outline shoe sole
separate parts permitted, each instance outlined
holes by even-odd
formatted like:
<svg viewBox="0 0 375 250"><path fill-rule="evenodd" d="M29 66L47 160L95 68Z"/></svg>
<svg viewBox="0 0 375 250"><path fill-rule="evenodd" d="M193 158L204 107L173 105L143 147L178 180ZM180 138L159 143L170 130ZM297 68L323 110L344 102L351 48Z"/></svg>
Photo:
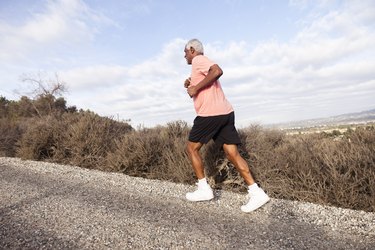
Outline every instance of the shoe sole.
<svg viewBox="0 0 375 250"><path fill-rule="evenodd" d="M193 202L208 201L213 199L215 197L213 196L211 197L199 199L188 199L190 198L186 197L187 200Z"/></svg>
<svg viewBox="0 0 375 250"><path fill-rule="evenodd" d="M250 210L243 209L243 205L241 208L241 211L247 213L253 212L254 211L258 209L270 201L270 198L268 197L269 198L260 203L254 208Z"/></svg>

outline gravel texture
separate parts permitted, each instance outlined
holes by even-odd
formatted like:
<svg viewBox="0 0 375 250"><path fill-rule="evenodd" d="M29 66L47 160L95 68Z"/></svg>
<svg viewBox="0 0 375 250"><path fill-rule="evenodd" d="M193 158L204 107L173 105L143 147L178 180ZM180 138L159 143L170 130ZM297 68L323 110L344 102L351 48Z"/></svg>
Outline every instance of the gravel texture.
<svg viewBox="0 0 375 250"><path fill-rule="evenodd" d="M216 189L214 201L194 203L185 200L185 193L194 190L193 186L126 176L118 173L108 173L71 166L40 162L24 161L14 158L0 158L0 249L279 249L375 249L375 213L371 213L305 203L273 199L261 209L249 214L242 213L239 208L246 200L246 195Z"/></svg>

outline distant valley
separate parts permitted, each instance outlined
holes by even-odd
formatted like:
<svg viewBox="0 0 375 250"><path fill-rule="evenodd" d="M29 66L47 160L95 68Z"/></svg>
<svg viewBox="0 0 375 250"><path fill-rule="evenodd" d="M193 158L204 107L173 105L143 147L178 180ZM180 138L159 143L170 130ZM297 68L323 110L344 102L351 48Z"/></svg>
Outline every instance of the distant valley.
<svg viewBox="0 0 375 250"><path fill-rule="evenodd" d="M318 127L332 127L346 125L358 125L375 124L375 108L370 110L353 113L349 113L330 117L304 120L273 124L266 126L269 127L281 129L304 129Z"/></svg>

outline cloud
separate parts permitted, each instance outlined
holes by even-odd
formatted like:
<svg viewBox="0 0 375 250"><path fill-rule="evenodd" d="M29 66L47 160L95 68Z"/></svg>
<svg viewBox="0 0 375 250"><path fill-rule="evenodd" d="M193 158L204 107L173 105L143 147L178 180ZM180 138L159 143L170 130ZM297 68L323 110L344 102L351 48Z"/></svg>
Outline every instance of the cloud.
<svg viewBox="0 0 375 250"><path fill-rule="evenodd" d="M94 65L90 66L75 68L62 72L62 75L65 81L69 83L69 88L77 92L81 91L90 90L94 90L98 88L103 88L115 86L121 83L126 77L128 70L127 68L122 66L116 65Z"/></svg>
<svg viewBox="0 0 375 250"><path fill-rule="evenodd" d="M330 11L311 20L290 41L284 42L273 40L265 41L255 46L242 41L228 43L214 42L205 45L205 53L222 67L224 71L221 81L228 98L234 106L239 126L256 121L268 123L321 116L365 109L374 104L370 97L375 95L375 58L375 45L374 26L368 21L374 19L375 11L358 12L358 6L350 2L337 9ZM179 119L192 119L194 115L192 100L188 98L182 86L183 80L189 75L190 70L183 58L182 49L186 41L182 39L176 39L167 43L157 55L141 63L128 67L117 65L99 65L73 69L64 73L69 83L78 88L98 89L97 95L84 99L85 105L90 106L93 98L101 114L119 114L123 117L132 119L136 125L140 123L148 125L153 125ZM366 8L374 11L374 4L367 2ZM352 102L358 100L358 104Z"/></svg>
<svg viewBox="0 0 375 250"><path fill-rule="evenodd" d="M183 55L182 48L185 41L181 39L176 39L165 45L165 46L158 55L143 62L127 67L120 65L95 65L78 68L74 68L63 72L66 81L75 89L80 90L83 88L99 88L104 86L115 87L119 85L141 87L147 89L148 85L155 89L161 84L170 82L188 76L188 69L183 77L181 75L181 68L187 68Z"/></svg>
<svg viewBox="0 0 375 250"><path fill-rule="evenodd" d="M289 5L295 7L302 9L315 8L321 9L326 7L338 1L336 0L289 0Z"/></svg>
<svg viewBox="0 0 375 250"><path fill-rule="evenodd" d="M0 58L9 62L21 59L25 59L37 52L44 52L48 46L56 47L56 45L68 46L78 44L92 40L95 35L98 31L97 27L101 25L116 25L113 21L107 17L89 8L84 2L75 0L61 0L57 1L47 1L45 8L36 13L32 14L25 22L20 25L12 25L0 20L0 32L2 35L0 38Z"/></svg>
<svg viewBox="0 0 375 250"><path fill-rule="evenodd" d="M360 110L375 104L371 97L375 96L375 26L375 4L371 1L349 1L338 4L330 1L320 1L318 7L296 25L301 27L299 32L287 42L272 39L253 44L246 41L233 41L226 44L220 41L213 41L205 45L205 53L225 70L221 80L226 95L235 108L238 126L245 125L253 121L268 123L321 116ZM150 126L180 119L192 122L195 115L192 102L183 87L183 82L191 72L183 57L183 50L186 40L177 38L165 42L157 54L143 61L133 65L125 65L120 62L108 64L95 57L92 63L89 59L83 63L79 58L73 57L77 62L67 65L58 72L60 78L68 84L68 102L80 108L90 109L103 115L116 116L133 121L132 125L144 124ZM4 59L10 64L21 58L32 58L33 53L44 52L48 48L65 47L89 44L101 30L102 26L119 26L113 20L90 8L82 1L64 1L48 1L45 9L33 15L25 22L18 26L0 23L0 32L5 35L0 37L0 59ZM295 1L290 2L299 8L312 6L312 1ZM338 8L324 9L333 4L337 4ZM63 55L61 60L68 60Z"/></svg>
<svg viewBox="0 0 375 250"><path fill-rule="evenodd" d="M103 115L111 116L119 113L123 118L135 120L137 125L145 122L152 117L153 123L157 121L161 123L169 120L182 119L181 114L192 113L193 111L192 101L187 95L183 85L184 80L189 76L190 69L187 65L183 56L183 47L186 41L182 39L174 39L165 45L159 54L141 63L128 67L117 65L97 65L81 68L76 68L62 72L60 75L68 84L71 91L70 98L75 99L80 99L77 105L91 109ZM79 96L73 93L83 93L86 91L91 93L87 95L83 94Z"/></svg>
<svg viewBox="0 0 375 250"><path fill-rule="evenodd" d="M315 18L309 23L293 38L287 42L282 42L275 40L266 41L249 50L249 45L243 42L233 43L224 48L212 50L222 50L218 58L222 62L225 75L221 78L228 80L224 86L227 90L228 95L241 114L236 116L248 116L268 122L275 120L292 120L298 117L297 113L306 113L310 117L315 117L320 111L320 115L331 115L340 110L341 114L347 111L370 108L375 104L369 96L375 96L375 87L374 83L375 75L374 69L375 63L375 35L373 22L368 22L375 17L375 4L367 1L364 8L371 11L358 12L358 6L363 4L350 2L337 9ZM233 59L229 57L228 63L225 61L226 53L234 50L240 64L233 63ZM272 114L266 119L258 110ZM356 104L352 100L361 100L362 97L363 101Z"/></svg>

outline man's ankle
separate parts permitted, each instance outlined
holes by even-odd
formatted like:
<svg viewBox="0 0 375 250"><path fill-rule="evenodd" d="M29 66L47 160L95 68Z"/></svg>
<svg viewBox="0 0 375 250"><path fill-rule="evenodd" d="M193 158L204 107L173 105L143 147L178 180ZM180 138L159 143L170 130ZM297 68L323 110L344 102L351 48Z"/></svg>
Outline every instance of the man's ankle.
<svg viewBox="0 0 375 250"><path fill-rule="evenodd" d="M198 179L198 187L203 188L209 187L209 185L206 178L201 178L203 179Z"/></svg>

